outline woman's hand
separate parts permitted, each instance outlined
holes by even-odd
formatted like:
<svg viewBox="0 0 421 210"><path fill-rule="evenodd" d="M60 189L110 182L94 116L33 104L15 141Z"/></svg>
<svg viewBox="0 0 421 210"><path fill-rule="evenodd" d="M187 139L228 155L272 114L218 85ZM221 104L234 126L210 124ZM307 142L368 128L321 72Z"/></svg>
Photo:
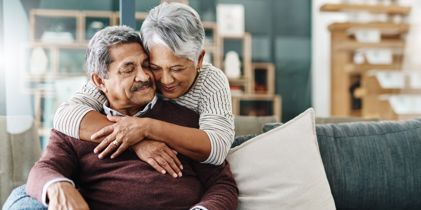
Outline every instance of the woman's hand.
<svg viewBox="0 0 421 210"><path fill-rule="evenodd" d="M104 158L112 153L111 158L114 158L118 156L128 149L131 146L143 140L146 136L146 130L147 122L148 118L143 118L124 116L126 117L111 116L107 116L108 120L116 123L105 127L100 130L92 135L91 139L95 141L104 138L98 146L94 149L94 153L101 153L97 156L100 158Z"/></svg>
<svg viewBox="0 0 421 210"><path fill-rule="evenodd" d="M182 175L181 171L182 167L180 160L176 157L177 152L168 147L165 143L160 142L151 140L143 140L132 147L132 148L140 159L146 162L159 172L163 174L167 173L175 178L183 176Z"/></svg>

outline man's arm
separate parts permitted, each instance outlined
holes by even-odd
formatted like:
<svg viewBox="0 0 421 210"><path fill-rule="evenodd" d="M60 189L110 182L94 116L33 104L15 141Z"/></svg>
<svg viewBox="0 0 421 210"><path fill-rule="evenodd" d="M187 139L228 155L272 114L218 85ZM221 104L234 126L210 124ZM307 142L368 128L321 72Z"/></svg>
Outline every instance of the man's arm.
<svg viewBox="0 0 421 210"><path fill-rule="evenodd" d="M230 169L228 162L225 161L222 165L218 166L211 165L209 164L193 163L194 170L195 170L200 180L205 188L205 192L201 199L201 201L194 206L202 206L210 210L236 210L238 203L238 189Z"/></svg>
<svg viewBox="0 0 421 210"><path fill-rule="evenodd" d="M48 187L56 182L63 181L71 183L70 179L77 173L78 167L78 162L76 154L71 145L69 137L66 136L53 130L51 133L50 139L46 149L38 162L34 166L29 173L26 190L29 195L46 204L46 198Z"/></svg>

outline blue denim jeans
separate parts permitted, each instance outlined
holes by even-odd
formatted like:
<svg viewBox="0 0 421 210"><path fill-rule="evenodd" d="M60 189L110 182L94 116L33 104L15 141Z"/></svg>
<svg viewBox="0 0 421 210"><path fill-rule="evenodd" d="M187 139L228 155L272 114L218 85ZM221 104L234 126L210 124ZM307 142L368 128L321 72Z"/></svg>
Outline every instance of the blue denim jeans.
<svg viewBox="0 0 421 210"><path fill-rule="evenodd" d="M46 207L41 203L28 195L27 194L25 190L25 184L14 189L4 204L2 209L5 210L47 210L47 207Z"/></svg>

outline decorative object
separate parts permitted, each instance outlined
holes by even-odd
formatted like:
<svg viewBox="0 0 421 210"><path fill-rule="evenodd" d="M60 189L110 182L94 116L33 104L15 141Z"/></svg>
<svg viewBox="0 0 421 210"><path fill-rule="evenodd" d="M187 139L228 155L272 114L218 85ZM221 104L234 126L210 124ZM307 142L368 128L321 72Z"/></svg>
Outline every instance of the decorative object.
<svg viewBox="0 0 421 210"><path fill-rule="evenodd" d="M44 49L40 47L34 47L31 53L30 60L29 68L30 66L30 74L33 75L41 75L47 72L48 64L48 58L46 53Z"/></svg>
<svg viewBox="0 0 421 210"><path fill-rule="evenodd" d="M218 4L217 7L217 13L218 33L222 36L242 36L244 33L244 5L238 4Z"/></svg>
<svg viewBox="0 0 421 210"><path fill-rule="evenodd" d="M241 77L241 68L240 70L241 65L238 53L234 51L228 51L225 57L224 64L225 73L229 79L236 79Z"/></svg>

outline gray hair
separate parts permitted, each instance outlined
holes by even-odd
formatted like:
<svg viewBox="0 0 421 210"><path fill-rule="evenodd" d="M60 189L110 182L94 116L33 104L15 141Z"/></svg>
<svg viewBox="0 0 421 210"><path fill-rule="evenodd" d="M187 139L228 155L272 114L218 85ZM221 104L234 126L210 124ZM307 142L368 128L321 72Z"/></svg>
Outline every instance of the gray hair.
<svg viewBox="0 0 421 210"><path fill-rule="evenodd" d="M184 57L196 63L204 44L205 33L204 30L203 25L198 14L194 9L187 5L179 3L170 3L164 2L151 10L142 25L140 33L141 33L144 48L149 53L151 47L155 44L164 44L168 47L178 56Z"/></svg>
<svg viewBox="0 0 421 210"><path fill-rule="evenodd" d="M86 64L88 73L97 73L100 77L105 79L108 78L108 65L112 62L109 50L110 47L121 44L134 43L138 43L142 46L142 42L139 34L131 28L126 26L111 26L103 29L95 33L89 42L88 47L86 53Z"/></svg>

